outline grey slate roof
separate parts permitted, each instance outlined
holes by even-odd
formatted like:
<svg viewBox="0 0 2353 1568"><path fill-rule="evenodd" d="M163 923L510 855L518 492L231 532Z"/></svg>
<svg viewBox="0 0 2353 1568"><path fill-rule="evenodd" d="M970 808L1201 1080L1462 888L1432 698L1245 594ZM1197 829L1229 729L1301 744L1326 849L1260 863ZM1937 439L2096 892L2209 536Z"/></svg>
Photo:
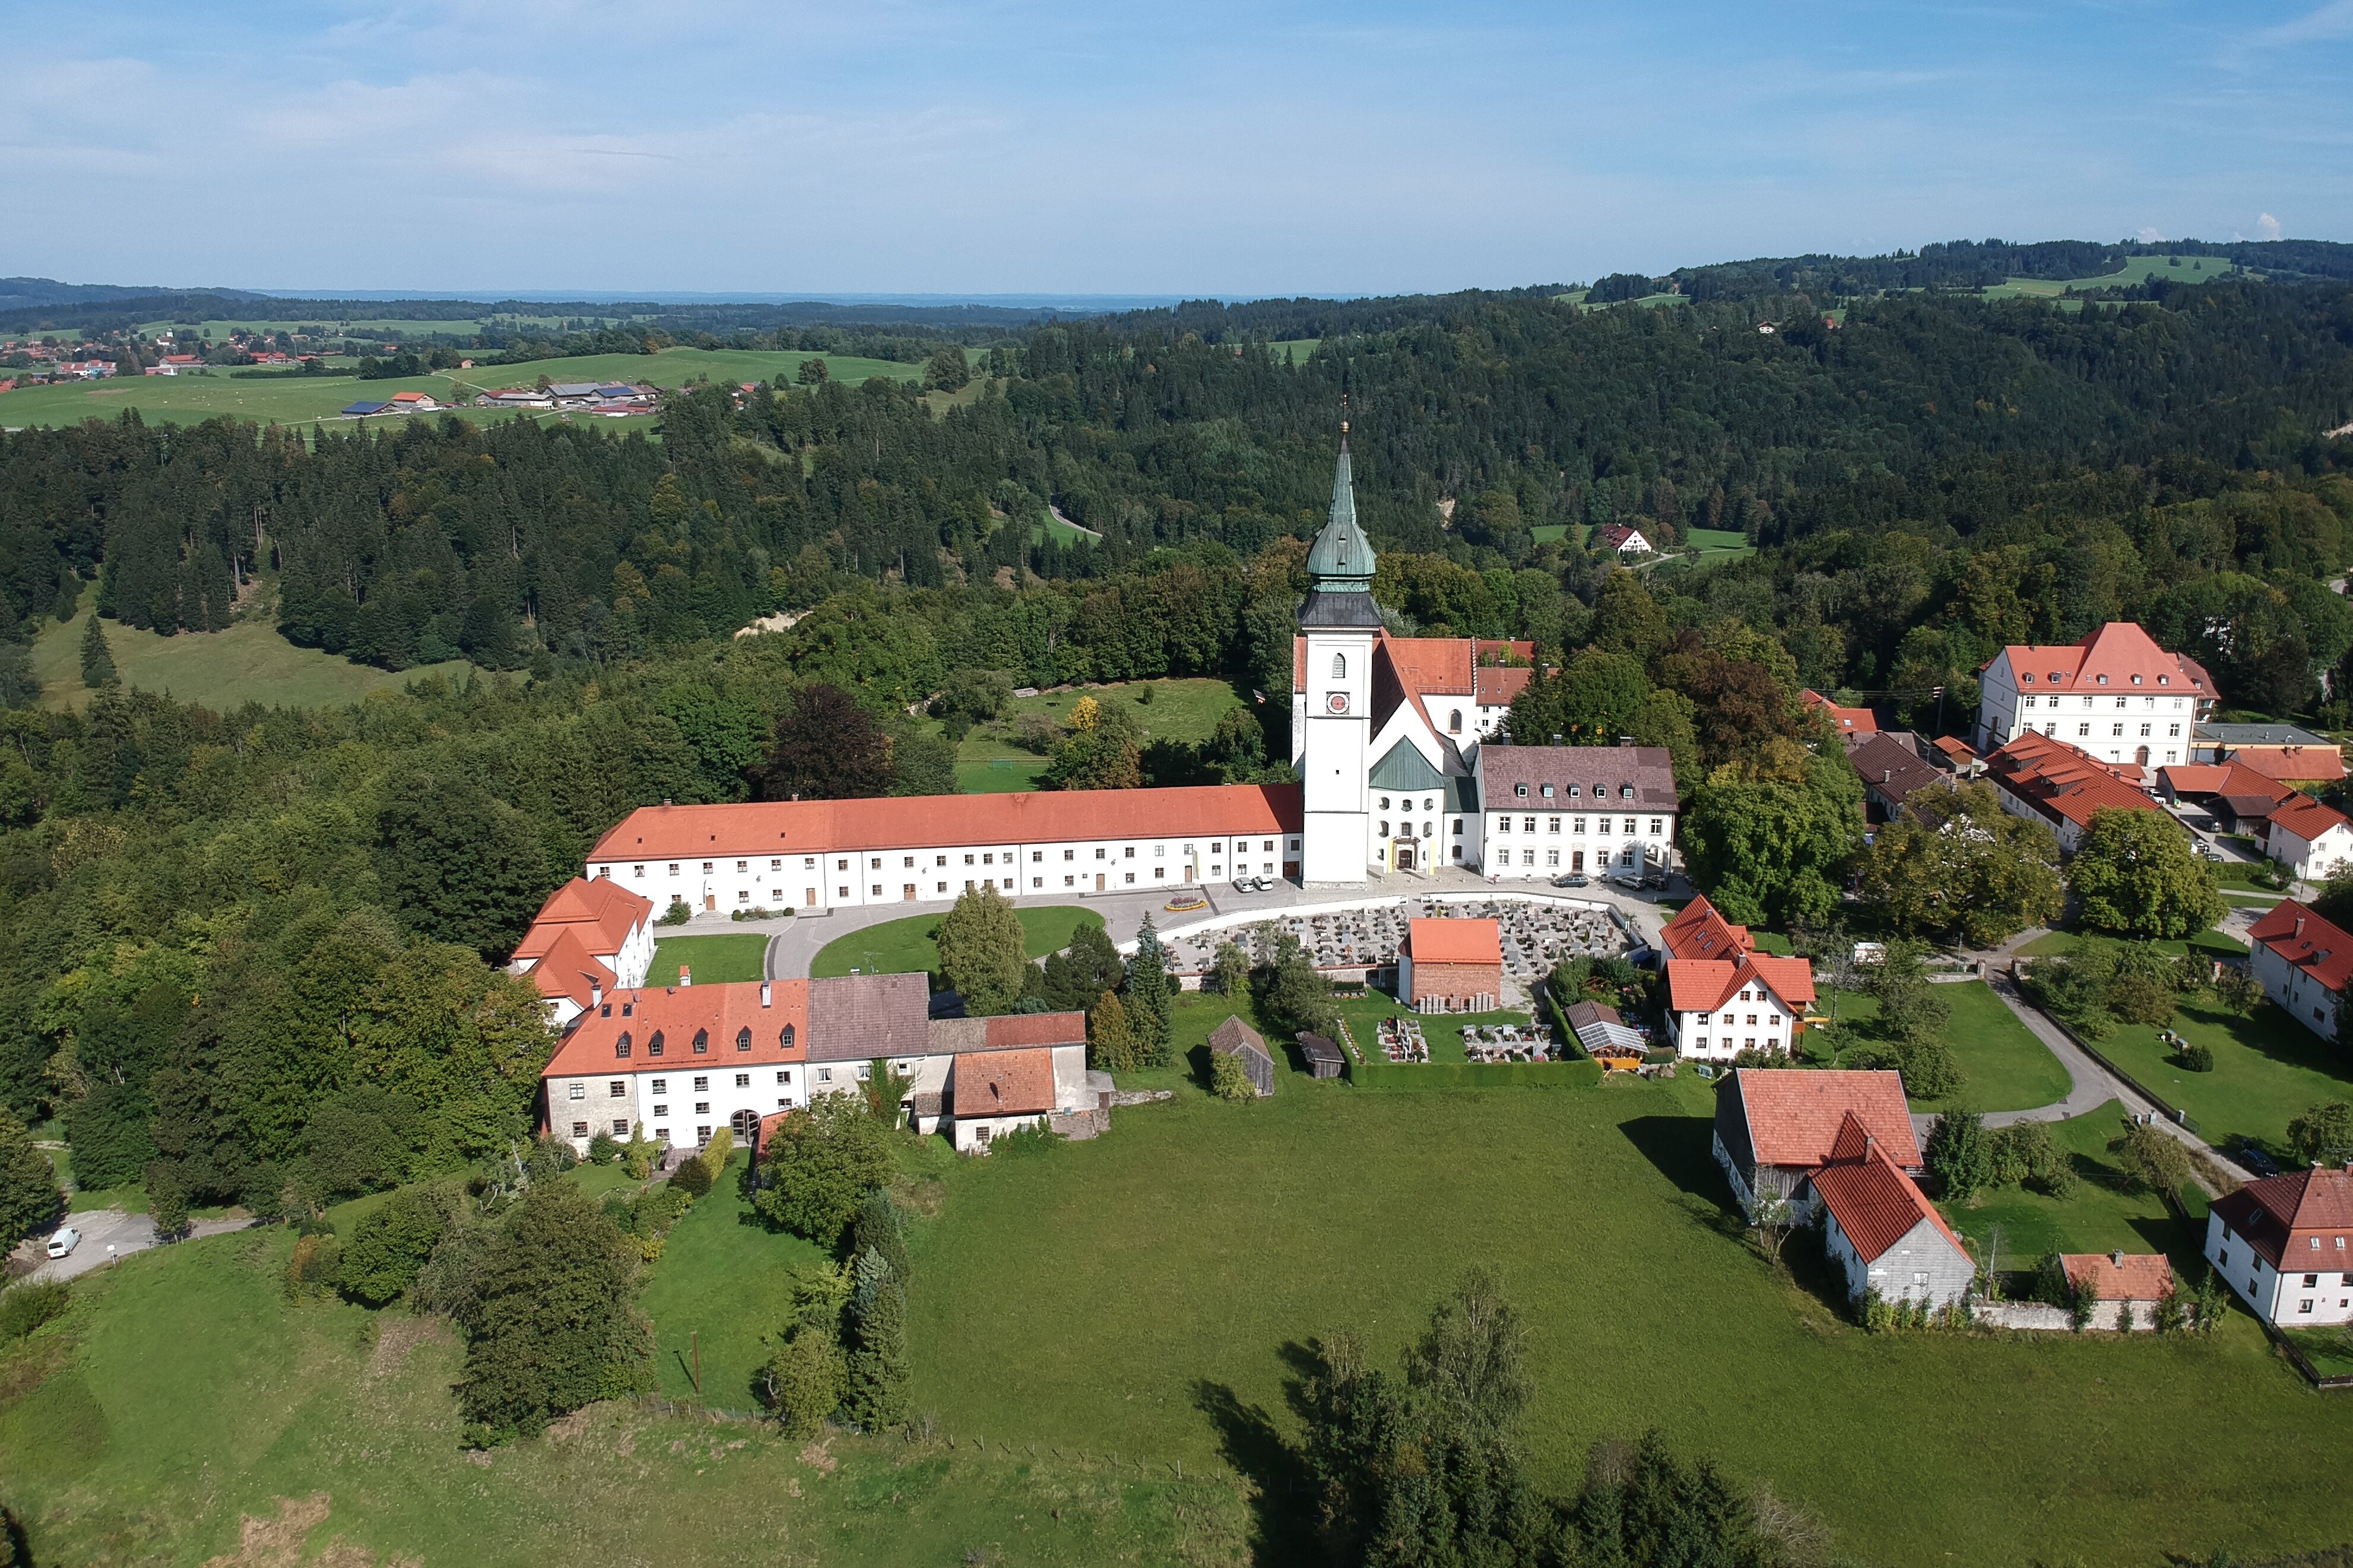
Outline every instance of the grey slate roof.
<svg viewBox="0 0 2353 1568"><path fill-rule="evenodd" d="M1893 805L1901 805L1913 791L1946 781L1942 772L1922 759L1907 732L1885 731L1867 736L1850 749L1847 755L1867 787Z"/></svg>
<svg viewBox="0 0 2353 1568"><path fill-rule="evenodd" d="M1507 745L1490 742L1479 747L1477 764L1484 806L1489 810L1676 810L1677 801L1671 755L1664 747L1550 747Z"/></svg>
<svg viewBox="0 0 2353 1568"><path fill-rule="evenodd" d="M812 1062L862 1060L885 1057L909 1057L927 1054L929 1038L929 1000L927 977L922 974L900 973L812 979L809 992L807 1058Z"/></svg>
<svg viewBox="0 0 2353 1568"><path fill-rule="evenodd" d="M1231 1015L1208 1036L1207 1044L1212 1052L1229 1054L1250 1050L1271 1060L1271 1056L1261 1036L1236 1016Z"/></svg>
<svg viewBox="0 0 2353 1568"><path fill-rule="evenodd" d="M2325 737L2292 725L2273 723L2204 723L2194 725L2192 740L2227 747L2252 746L2309 746L2334 752L2337 743Z"/></svg>

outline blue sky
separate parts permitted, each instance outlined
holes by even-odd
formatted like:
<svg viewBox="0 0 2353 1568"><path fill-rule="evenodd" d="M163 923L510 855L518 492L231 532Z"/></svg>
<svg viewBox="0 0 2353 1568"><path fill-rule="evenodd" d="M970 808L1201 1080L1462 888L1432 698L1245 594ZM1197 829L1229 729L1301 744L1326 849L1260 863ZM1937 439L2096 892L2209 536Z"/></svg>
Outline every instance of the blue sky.
<svg viewBox="0 0 2353 1568"><path fill-rule="evenodd" d="M10 84L0 94L0 270L93 281L352 289L1333 294L1509 286L1799 250L1874 253L1949 237L2353 237L2353 0L2037 0L2036 4L1327 5L1210 0L1161 6L907 0L443 0L399 4L0 0Z"/></svg>

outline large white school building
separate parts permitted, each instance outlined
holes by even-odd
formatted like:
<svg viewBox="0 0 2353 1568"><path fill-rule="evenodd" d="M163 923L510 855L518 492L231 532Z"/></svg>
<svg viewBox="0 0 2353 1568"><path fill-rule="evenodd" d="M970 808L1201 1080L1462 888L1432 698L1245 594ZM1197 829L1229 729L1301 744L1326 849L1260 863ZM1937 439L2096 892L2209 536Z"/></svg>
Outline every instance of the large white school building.
<svg viewBox="0 0 2353 1568"><path fill-rule="evenodd" d="M1535 674L1529 642L1393 637L1371 597L1376 557L1356 518L1345 425L1329 520L1308 554L1309 586L1293 655L1293 758L1302 784L645 807L630 814L590 850L587 876L611 879L664 910L680 901L701 912L755 908L807 910L947 901L981 884L1015 898L1139 890L1260 875L1317 884L1360 884L1375 874L1451 867L1514 879L1672 868L1677 799L1669 755L1662 748L1513 745L1504 727L1510 704Z"/></svg>

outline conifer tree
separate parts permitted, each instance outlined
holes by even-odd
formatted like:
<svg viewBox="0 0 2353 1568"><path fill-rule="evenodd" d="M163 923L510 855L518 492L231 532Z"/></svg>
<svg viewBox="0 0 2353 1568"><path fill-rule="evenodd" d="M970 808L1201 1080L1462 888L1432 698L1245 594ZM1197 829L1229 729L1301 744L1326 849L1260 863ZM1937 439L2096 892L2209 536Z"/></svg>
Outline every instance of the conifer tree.
<svg viewBox="0 0 2353 1568"><path fill-rule="evenodd" d="M1127 1012L1139 1065L1163 1066L1167 1058L1171 1006L1175 987L1168 972L1168 957L1150 913L1147 910L1139 927L1137 951L1127 965Z"/></svg>
<svg viewBox="0 0 2353 1568"><path fill-rule="evenodd" d="M858 1257L859 1283L851 1305L854 1344L849 1356L844 1410L852 1421L869 1432L881 1430L904 1418L910 1370L907 1357L904 1286L878 1249L869 1248Z"/></svg>
<svg viewBox="0 0 2353 1568"><path fill-rule="evenodd" d="M1089 1016L1089 1062L1093 1069L1111 1072L1132 1071L1138 1065L1136 1043L1126 1009L1116 994L1107 990L1102 994Z"/></svg>
<svg viewBox="0 0 2353 1568"><path fill-rule="evenodd" d="M25 1125L0 1104L0 1256L13 1248L24 1237L37 1232L54 1219L62 1205L59 1187L48 1157L34 1144Z"/></svg>
<svg viewBox="0 0 2353 1568"><path fill-rule="evenodd" d="M80 645L80 672L84 685L93 690L119 682L120 678L99 616L94 611L89 619Z"/></svg>

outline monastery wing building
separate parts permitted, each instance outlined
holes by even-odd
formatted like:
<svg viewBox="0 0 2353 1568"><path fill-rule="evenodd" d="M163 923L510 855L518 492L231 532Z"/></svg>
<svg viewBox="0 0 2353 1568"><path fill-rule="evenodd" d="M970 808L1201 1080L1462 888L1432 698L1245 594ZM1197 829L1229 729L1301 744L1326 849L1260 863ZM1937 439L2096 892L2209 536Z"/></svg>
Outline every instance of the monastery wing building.
<svg viewBox="0 0 2353 1568"><path fill-rule="evenodd" d="M1508 743L1506 710L1535 673L1532 643L1466 638L1398 637L1388 631L1371 595L1376 556L1356 519L1345 424L1329 520L1312 547L1293 662L1293 762L1302 784L640 807L605 835L588 854L587 877L611 879L662 909L678 900L698 910L830 908L946 901L985 882L1009 897L1060 897L1267 875L1311 884L1363 884L1374 874L1451 867L1518 879L1671 868L1677 799L1669 755L1662 747L1526 747Z"/></svg>

